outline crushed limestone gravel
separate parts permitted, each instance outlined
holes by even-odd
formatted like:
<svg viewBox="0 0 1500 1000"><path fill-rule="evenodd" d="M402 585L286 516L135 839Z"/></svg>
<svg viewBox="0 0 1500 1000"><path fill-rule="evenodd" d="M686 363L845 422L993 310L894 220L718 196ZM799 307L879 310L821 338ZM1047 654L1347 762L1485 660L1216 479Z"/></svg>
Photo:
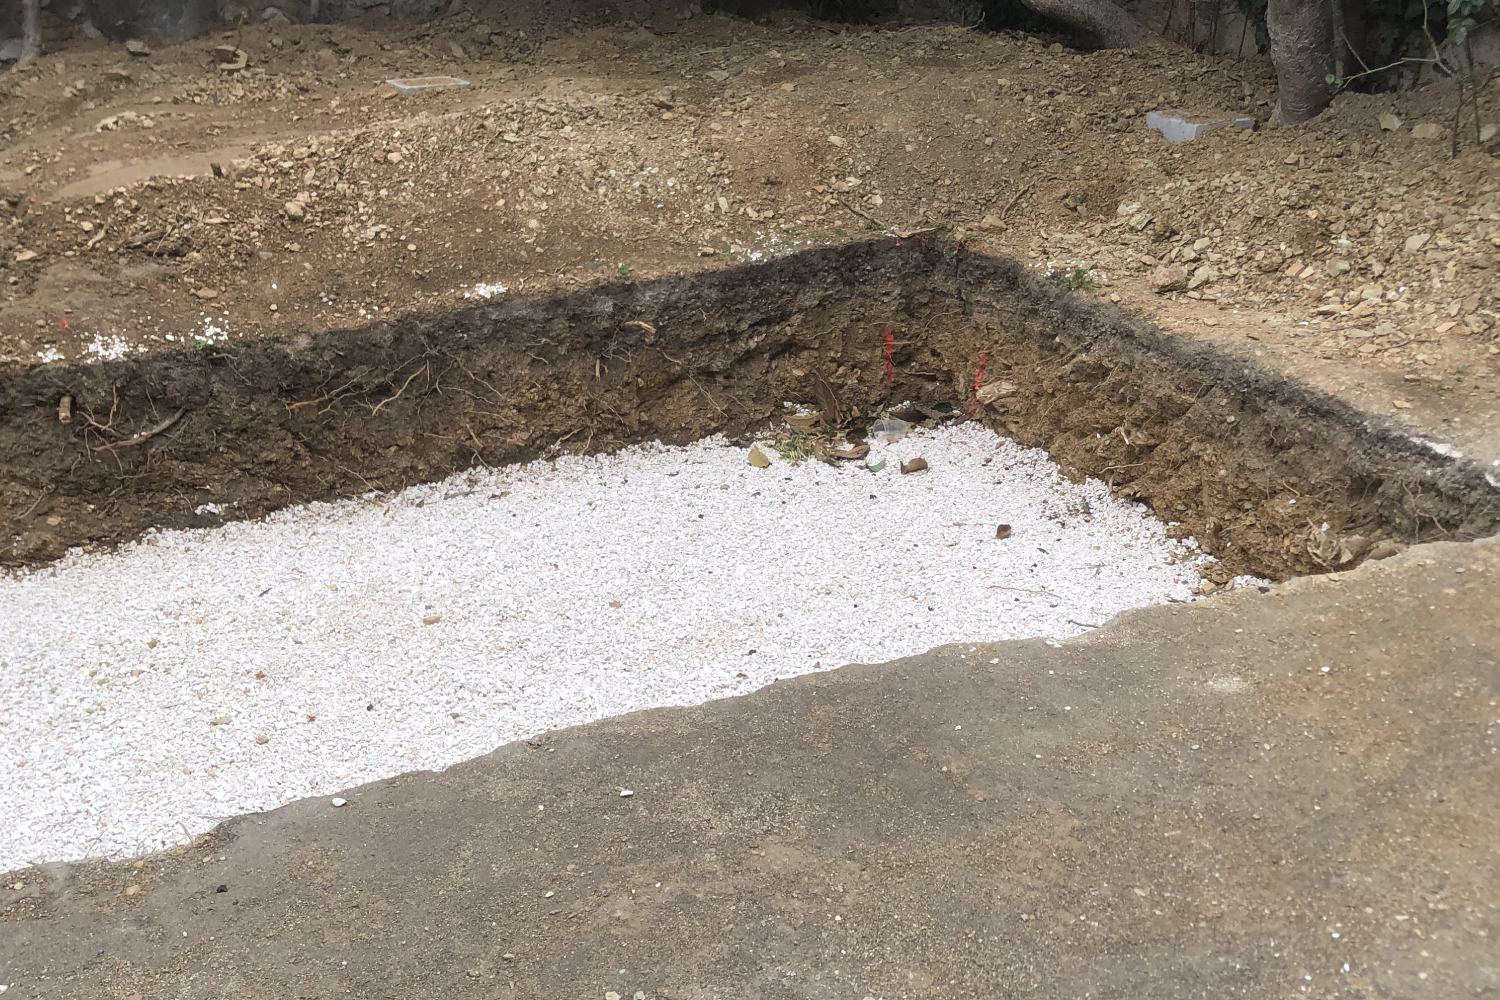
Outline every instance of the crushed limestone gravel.
<svg viewBox="0 0 1500 1000"><path fill-rule="evenodd" d="M525 736L627 712L746 693L773 680L851 662L881 662L948 643L1076 634L1126 608L1191 596L1198 550L1173 540L1144 507L1112 499L1102 482L1068 483L1045 452L1025 449L973 423L873 443L869 465L788 464L762 443L770 468L752 468L746 450L712 438L683 448L656 445L471 473L399 493L287 510L261 521L154 534L113 554L74 553L52 567L0 580L0 871L48 861L144 853L185 841L223 819L415 769L439 769ZM898 466L923 456L928 470L904 476Z"/></svg>

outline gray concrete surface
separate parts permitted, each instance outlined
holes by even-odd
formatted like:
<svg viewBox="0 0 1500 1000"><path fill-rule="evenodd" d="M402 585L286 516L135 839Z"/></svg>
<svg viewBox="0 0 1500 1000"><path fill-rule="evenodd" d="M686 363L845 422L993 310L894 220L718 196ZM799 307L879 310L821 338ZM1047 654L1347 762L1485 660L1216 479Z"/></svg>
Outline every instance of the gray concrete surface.
<svg viewBox="0 0 1500 1000"><path fill-rule="evenodd" d="M867 997L1499 997L1500 985L1500 544L1427 545L1349 573L1133 613L1080 640L951 647L892 663L800 678L740 699L624 717L507 747L441 774L420 773L350 791L343 809L320 799L233 821L192 847L144 860L11 873L0 895L0 977L13 997L161 998L432 997L862 998Z"/></svg>

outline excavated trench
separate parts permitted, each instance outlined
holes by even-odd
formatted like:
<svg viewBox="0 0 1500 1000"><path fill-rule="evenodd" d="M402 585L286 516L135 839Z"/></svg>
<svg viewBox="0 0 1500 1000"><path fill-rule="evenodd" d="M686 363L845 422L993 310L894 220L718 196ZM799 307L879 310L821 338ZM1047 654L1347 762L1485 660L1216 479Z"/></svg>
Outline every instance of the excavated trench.
<svg viewBox="0 0 1500 1000"><path fill-rule="evenodd" d="M880 407L910 401L987 423L1023 444L1049 450L1069 476L1103 478L1117 495L1144 501L1218 558L1222 579L1244 572L1276 578L1340 567L1423 540L1476 538L1500 530L1500 495L1479 470L1400 433L1376 427L1349 406L1201 344L1173 339L1109 306L1039 281L1016 263L959 249L940 233L900 240L880 239L707 274L598 287L556 297L505 300L456 311L279 341L245 341L88 364L60 364L0 374L0 563L14 567L48 563L73 546L117 544L154 527L208 526L305 502L401 488L481 464L490 466L562 452L601 452L653 438L678 445L718 432L740 439L768 426L788 399L817 403L820 378L853 428Z"/></svg>

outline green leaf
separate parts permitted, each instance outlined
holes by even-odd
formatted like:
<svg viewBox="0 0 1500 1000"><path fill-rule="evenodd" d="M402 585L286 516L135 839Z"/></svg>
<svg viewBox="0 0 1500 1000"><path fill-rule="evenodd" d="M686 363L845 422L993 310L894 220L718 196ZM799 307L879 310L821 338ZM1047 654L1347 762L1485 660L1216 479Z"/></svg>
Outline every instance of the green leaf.
<svg viewBox="0 0 1500 1000"><path fill-rule="evenodd" d="M873 466L869 465L866 466L867 470L873 473L877 473L885 467L887 463L885 459L883 459Z"/></svg>

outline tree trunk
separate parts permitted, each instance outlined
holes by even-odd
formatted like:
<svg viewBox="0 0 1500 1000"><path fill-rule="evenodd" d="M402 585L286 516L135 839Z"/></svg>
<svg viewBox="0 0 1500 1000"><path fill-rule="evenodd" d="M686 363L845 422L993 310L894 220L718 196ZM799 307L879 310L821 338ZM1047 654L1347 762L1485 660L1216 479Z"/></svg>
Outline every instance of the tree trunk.
<svg viewBox="0 0 1500 1000"><path fill-rule="evenodd" d="M1283 122L1292 124L1304 122L1321 113L1331 102L1333 89L1326 79L1327 75L1335 72L1335 40L1334 21L1330 0L1269 0L1266 18L1272 62L1277 74L1278 90L1276 117Z"/></svg>
<svg viewBox="0 0 1500 1000"><path fill-rule="evenodd" d="M23 25L21 59L26 60L38 58L42 53L42 35L40 21L40 0L22 0Z"/></svg>
<svg viewBox="0 0 1500 1000"><path fill-rule="evenodd" d="M1141 44L1145 37L1145 30L1135 18L1110 0L1021 0L1028 7L1038 13L1073 27L1093 38L1104 48L1129 48Z"/></svg>

